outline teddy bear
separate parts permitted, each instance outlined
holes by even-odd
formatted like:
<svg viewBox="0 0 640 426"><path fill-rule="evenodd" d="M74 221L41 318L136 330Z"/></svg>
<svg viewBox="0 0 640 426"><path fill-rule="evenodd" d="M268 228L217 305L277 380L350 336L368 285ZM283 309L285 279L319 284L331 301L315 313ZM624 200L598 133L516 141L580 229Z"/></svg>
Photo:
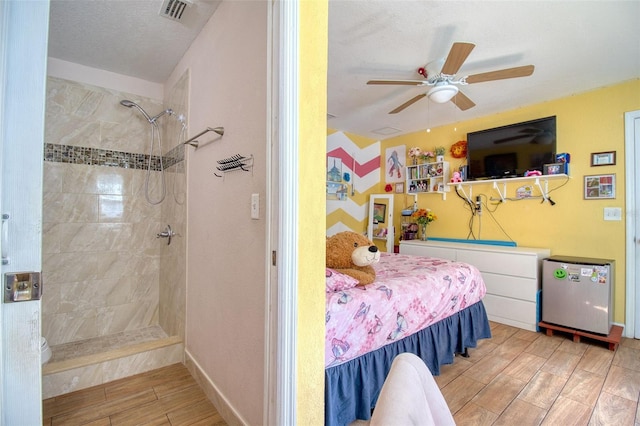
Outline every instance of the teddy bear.
<svg viewBox="0 0 640 426"><path fill-rule="evenodd" d="M454 172L452 177L450 181L452 182L450 183L455 183L462 182L461 173L457 171L455 172Z"/></svg>
<svg viewBox="0 0 640 426"><path fill-rule="evenodd" d="M373 242L363 235L356 232L348 231L344 231L327 238L326 243L326 267L354 278L358 280L360 285L364 285L372 283L375 279L375 270L371 265L378 262L380 258L380 252Z"/></svg>

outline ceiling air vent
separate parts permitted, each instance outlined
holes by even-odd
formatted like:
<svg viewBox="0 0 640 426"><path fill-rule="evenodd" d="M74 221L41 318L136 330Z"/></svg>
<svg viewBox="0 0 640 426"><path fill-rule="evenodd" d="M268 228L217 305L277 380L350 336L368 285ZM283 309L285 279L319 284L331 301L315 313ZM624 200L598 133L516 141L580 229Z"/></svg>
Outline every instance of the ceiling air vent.
<svg viewBox="0 0 640 426"><path fill-rule="evenodd" d="M185 9L191 6L192 2L188 0L164 0L161 7L159 14L164 17L177 21L181 21L184 15Z"/></svg>

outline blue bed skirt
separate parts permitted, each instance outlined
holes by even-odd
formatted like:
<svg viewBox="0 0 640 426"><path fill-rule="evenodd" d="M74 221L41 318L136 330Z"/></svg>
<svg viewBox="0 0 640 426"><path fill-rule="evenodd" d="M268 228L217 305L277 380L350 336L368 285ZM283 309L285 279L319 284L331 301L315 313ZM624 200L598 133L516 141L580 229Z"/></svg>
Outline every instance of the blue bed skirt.
<svg viewBox="0 0 640 426"><path fill-rule="evenodd" d="M337 366L325 369L325 424L333 426L349 424L357 419L366 420L370 419L371 413L395 356L405 352L411 352L423 359L433 375L440 375L440 365L452 364L456 353L463 353L466 348L475 348L479 339L490 338L491 334L489 323L484 306L481 301L461 311L399 341L388 345Z"/></svg>

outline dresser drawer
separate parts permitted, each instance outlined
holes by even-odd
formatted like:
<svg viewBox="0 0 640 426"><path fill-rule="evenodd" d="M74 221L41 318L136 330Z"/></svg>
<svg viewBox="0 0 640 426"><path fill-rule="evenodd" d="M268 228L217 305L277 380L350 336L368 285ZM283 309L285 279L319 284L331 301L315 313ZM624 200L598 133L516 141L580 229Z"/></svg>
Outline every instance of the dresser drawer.
<svg viewBox="0 0 640 426"><path fill-rule="evenodd" d="M400 246L400 252L403 254L414 255L428 257L432 257L451 260L456 260L456 249L437 247L421 246L405 244Z"/></svg>
<svg viewBox="0 0 640 426"><path fill-rule="evenodd" d="M536 302L537 294L539 287L538 280L531 278L526 278L506 275L502 275L486 272L481 272L486 285L487 293L517 299L533 302Z"/></svg>
<svg viewBox="0 0 640 426"><path fill-rule="evenodd" d="M536 303L487 294L482 300L490 320L534 331L536 330L537 322L537 312Z"/></svg>
<svg viewBox="0 0 640 426"><path fill-rule="evenodd" d="M457 260L463 262L476 266L482 272L488 272L506 275L538 279L539 261L538 256L530 255L524 255L520 253L491 252L487 251L458 250L457 255Z"/></svg>

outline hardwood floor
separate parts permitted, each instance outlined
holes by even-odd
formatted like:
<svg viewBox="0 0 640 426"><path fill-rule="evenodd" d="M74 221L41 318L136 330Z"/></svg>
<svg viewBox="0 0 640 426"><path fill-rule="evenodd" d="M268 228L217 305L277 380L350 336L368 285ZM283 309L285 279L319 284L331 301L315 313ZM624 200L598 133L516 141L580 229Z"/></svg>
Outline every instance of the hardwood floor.
<svg viewBox="0 0 640 426"><path fill-rule="evenodd" d="M550 336L491 322L493 338L480 341L478 348L470 350L470 358L456 357L454 363L442 367L440 375L435 378L458 425L621 425L640 425L640 341L624 338L616 352L608 350L606 344L590 341L578 343L563 335ZM183 366L178 364L172 366L43 401L45 425L227 425Z"/></svg>
<svg viewBox="0 0 640 426"><path fill-rule="evenodd" d="M491 322L493 338L479 342L478 348L470 350L470 358L456 357L454 363L443 367L440 375L435 378L458 425L629 425L640 424L640 412L638 406L640 390L640 341L624 338L616 352L608 350L607 344L591 341L575 342L569 337L561 335L549 336Z"/></svg>
<svg viewBox="0 0 640 426"><path fill-rule="evenodd" d="M227 425L183 364L175 364L170 366L87 389L48 399L43 401L43 425L89 425L93 426L126 425L208 425L225 426Z"/></svg>

